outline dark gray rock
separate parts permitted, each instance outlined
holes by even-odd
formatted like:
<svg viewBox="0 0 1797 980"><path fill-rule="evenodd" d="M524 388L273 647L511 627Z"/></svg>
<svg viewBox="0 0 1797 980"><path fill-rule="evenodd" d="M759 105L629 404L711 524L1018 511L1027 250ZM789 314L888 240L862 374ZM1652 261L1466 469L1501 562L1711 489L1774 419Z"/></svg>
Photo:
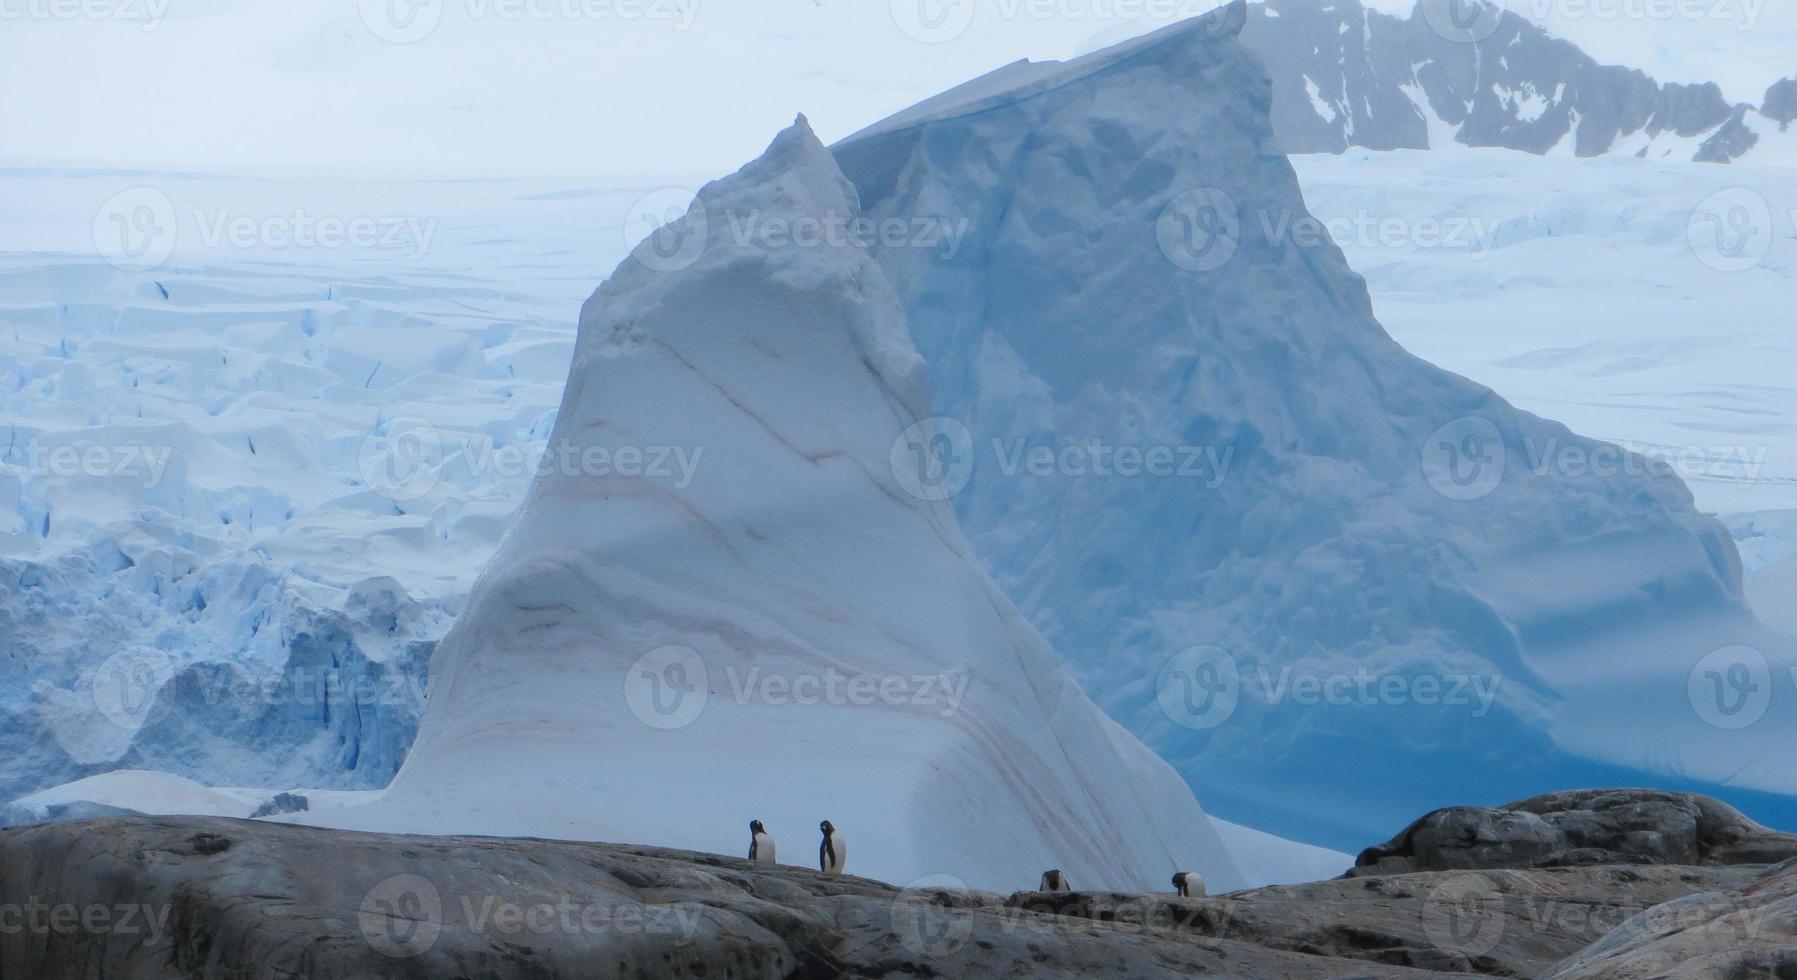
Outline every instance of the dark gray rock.
<svg viewBox="0 0 1797 980"><path fill-rule="evenodd" d="M1746 123L1753 106L1730 106L1716 84L1662 84L1636 69L1602 65L1571 42L1555 37L1517 12L1486 4L1465 32L1454 28L1473 7L1465 1L1419 0L1408 19L1369 10L1358 0L1265 0L1251 6L1241 40L1264 61L1273 82L1273 120L1276 136L1286 153L1338 153L1351 146L1373 149L1429 148L1430 133L1423 107L1456 130L1455 139L1465 145L1510 148L1540 155L1570 140L1579 157L1611 153L1625 136L1673 133L1686 138L1706 136L1694 158L1701 162L1728 162L1750 151L1758 140Z"/></svg>
<svg viewBox="0 0 1797 980"><path fill-rule="evenodd" d="M1739 106L1732 111L1727 121L1702 143L1694 157L1694 162L1728 163L1745 155L1759 143L1760 137L1745 123L1750 109L1745 106Z"/></svg>
<svg viewBox="0 0 1797 980"><path fill-rule="evenodd" d="M291 793L280 793L257 808L251 815L251 819L304 812L310 810L310 801L305 795Z"/></svg>
<svg viewBox="0 0 1797 980"><path fill-rule="evenodd" d="M1703 796L1646 790L1591 790L1548 794L1496 808L1456 807L1427 814L1388 843L1367 849L1358 857L1352 876L1450 870L1540 868L1607 864L1716 866L1770 864L1797 856L1797 836L1764 828L1725 803Z"/></svg>
<svg viewBox="0 0 1797 980"><path fill-rule="evenodd" d="M1779 123L1782 129L1788 128L1790 124L1797 121L1797 76L1779 81L1769 88L1760 112L1764 117Z"/></svg>
<svg viewBox="0 0 1797 980"><path fill-rule="evenodd" d="M1535 977L1604 936L1626 920L1664 902L1708 890L1736 886L1753 879L1756 868L1601 867L1491 872L1449 872L1353 879L1260 889L1200 900L1125 895L1021 893L1007 901L1012 908L1076 918L1144 924L1260 947L1364 961L1369 966L1524 977Z"/></svg>
<svg viewBox="0 0 1797 980"><path fill-rule="evenodd" d="M1747 978L1785 978L1797 976L1797 862L1787 862L1758 874L1749 882L1670 901L1638 914L1548 974L1548 980L1647 980L1674 976L1683 980L1743 980Z"/></svg>
<svg viewBox="0 0 1797 980"><path fill-rule="evenodd" d="M265 822L204 818L140 818L0 830L0 904L25 910L24 928L0 930L0 978L104 980L247 978L460 978L464 980L617 977L1154 977L1215 974L1245 980L1424 977L1440 975L1289 946L1274 947L1139 916L1071 916L1013 907L997 894L909 889L796 867L769 868L722 856L602 844L346 833ZM1138 899L1146 909L1169 903L1165 898Z"/></svg>

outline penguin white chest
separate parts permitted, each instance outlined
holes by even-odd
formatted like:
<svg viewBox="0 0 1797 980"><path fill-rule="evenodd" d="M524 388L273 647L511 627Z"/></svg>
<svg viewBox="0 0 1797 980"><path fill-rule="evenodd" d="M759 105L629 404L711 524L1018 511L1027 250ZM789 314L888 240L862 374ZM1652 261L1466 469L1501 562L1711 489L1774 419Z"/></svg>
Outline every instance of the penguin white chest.
<svg viewBox="0 0 1797 980"><path fill-rule="evenodd" d="M846 863L846 841L840 833L826 836L821 843L819 856L820 868L824 873L831 874L841 873Z"/></svg>
<svg viewBox="0 0 1797 980"><path fill-rule="evenodd" d="M777 863L777 844L769 834L763 832L754 834L751 852L751 859L754 863L772 865Z"/></svg>

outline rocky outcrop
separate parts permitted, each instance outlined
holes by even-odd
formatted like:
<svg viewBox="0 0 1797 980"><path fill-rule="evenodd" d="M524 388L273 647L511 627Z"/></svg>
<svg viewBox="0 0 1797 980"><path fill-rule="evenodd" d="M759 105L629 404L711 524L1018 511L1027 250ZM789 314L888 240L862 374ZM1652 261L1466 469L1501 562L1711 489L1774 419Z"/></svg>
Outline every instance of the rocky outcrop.
<svg viewBox="0 0 1797 980"><path fill-rule="evenodd" d="M1684 980L1734 980L1753 977L1797 977L1797 862L1787 862L1767 870L1741 886L1701 893L1666 903L1635 916L1547 976L1549 980L1644 980L1675 976Z"/></svg>
<svg viewBox="0 0 1797 980"><path fill-rule="evenodd" d="M1216 975L1245 980L1284 978L1550 977L1559 980L1788 976L1797 966L1797 860L1769 869L1754 862L1789 842L1711 800L1635 791L1554 794L1497 811L1510 816L1473 828L1516 864L1540 860L1532 840L1501 828L1544 826L1618 863L1521 869L1424 871L1255 889L1202 899L1102 892L1000 894L972 890L945 874L904 887L709 854L613 844L360 833L220 818L118 818L0 830L0 947L0 978L141 980L255 977L333 978L788 977L1145 977ZM1689 858L1706 866L1655 863L1666 857Z"/></svg>
<svg viewBox="0 0 1797 980"><path fill-rule="evenodd" d="M1300 978L1413 978L1437 974L1206 934L1138 916L1071 916L1020 908L996 894L926 888L955 883L945 876L904 891L878 882L689 852L524 839L429 838L353 833L213 818L140 818L0 831L0 899L25 911L24 928L0 930L0 977L142 980L258 977L381 978L792 977L1147 977L1223 975L1244 980ZM1173 903L1136 898L1146 910Z"/></svg>
<svg viewBox="0 0 1797 980"><path fill-rule="evenodd" d="M1766 829L1727 804L1702 796L1646 790L1590 790L1548 794L1498 808L1454 807L1427 814L1388 843L1367 849L1359 857L1350 876L1475 869L1519 869L1600 865L1658 865L1723 866L1773 863L1797 857L1797 835Z"/></svg>
<svg viewBox="0 0 1797 980"><path fill-rule="evenodd" d="M1080 918L1150 924L1215 941L1229 941L1253 947L1363 961L1362 970L1389 967L1513 977L1536 977L1601 938L1621 923L1661 903L1711 889L1738 886L1752 879L1754 869L1603 867L1523 871L1425 873L1264 888L1202 901L1120 895L1022 893L1011 898L1010 907Z"/></svg>

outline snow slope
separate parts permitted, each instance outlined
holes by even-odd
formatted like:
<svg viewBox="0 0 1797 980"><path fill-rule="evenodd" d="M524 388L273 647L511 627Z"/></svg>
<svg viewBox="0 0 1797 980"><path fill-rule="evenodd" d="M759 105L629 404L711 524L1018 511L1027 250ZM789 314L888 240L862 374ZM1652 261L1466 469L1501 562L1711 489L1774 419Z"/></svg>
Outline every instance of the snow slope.
<svg viewBox="0 0 1797 980"><path fill-rule="evenodd" d="M1273 148L1267 76L1231 36L1246 17L1241 7L1063 66L1014 71L1015 90L976 80L970 95L872 127L834 148L872 216L922 218L968 231L955 251L881 246L879 260L904 301L941 410L972 430L943 460L967 481L954 503L980 554L1103 707L1173 763L1222 815L1290 836L1351 846L1437 805L1517 797L1562 784L1676 781L1779 792L1797 789L1797 767L1769 748L1797 705L1777 698L1764 724L1741 731L1712 725L1693 696L1693 681L1738 645L1758 651L1761 688L1792 662L1791 641L1762 627L1743 604L1740 562L1722 524L1700 515L1677 476L1512 407L1492 391L1430 366L1393 343L1374 318L1365 285L1329 238L1291 232L1309 218L1290 164ZM1153 474L1141 466L1155 451L1194 465Z"/></svg>
<svg viewBox="0 0 1797 980"><path fill-rule="evenodd" d="M946 873L978 887L1013 887L1050 866L1105 887L1146 889L1188 864L1228 889L1244 881L1184 783L1163 763L1096 710L974 560L948 506L912 495L893 441L929 412L923 369L892 290L862 249L756 229L854 222L854 192L802 119L750 166L703 189L694 211L644 242L585 305L569 383L550 443L555 457L581 461L546 469L436 656L423 727L407 761L380 803L302 818L349 827L619 840L732 852L753 817L801 856L818 821L829 817L853 844L850 870L897 882ZM592 468L587 461L674 448L703 455L690 482Z"/></svg>

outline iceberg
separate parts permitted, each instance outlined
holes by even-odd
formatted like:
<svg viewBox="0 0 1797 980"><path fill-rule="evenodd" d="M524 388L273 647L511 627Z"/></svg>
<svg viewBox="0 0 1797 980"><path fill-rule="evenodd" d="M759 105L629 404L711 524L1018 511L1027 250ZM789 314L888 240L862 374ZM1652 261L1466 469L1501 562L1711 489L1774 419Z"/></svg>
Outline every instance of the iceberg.
<svg viewBox="0 0 1797 980"><path fill-rule="evenodd" d="M962 526L995 576L1106 711L1176 766L1214 813L1267 831L1353 848L1434 806L1513 799L1567 786L1644 784L1716 794L1761 812L1789 813L1797 766L1774 746L1797 718L1785 681L1793 643L1759 624L1743 604L1740 559L1722 524L1694 509L1688 488L1665 467L1514 408L1495 393L1406 353L1377 323L1365 284L1313 220L1270 122L1271 85L1260 61L1237 41L1248 11L1244 3L1069 62L1013 64L857 133L832 148L872 221L927 221L957 231L954 249L880 240L873 250L904 305L940 411L966 432L939 459Z"/></svg>
<svg viewBox="0 0 1797 980"><path fill-rule="evenodd" d="M1020 888L1055 866L1086 888L1152 889L1189 867L1223 890L1247 881L1181 777L1089 702L1046 644L978 566L948 504L926 492L899 436L930 417L925 367L912 345L897 297L865 250L841 236L859 223L855 192L802 118L751 165L704 188L688 213L650 236L584 306L570 378L550 441L550 459L454 626L436 649L418 741L378 803L295 815L291 820L362 829L625 841L730 853L746 848L749 821L763 820L786 854L810 854L807 839L825 818L855 843L848 872L901 883L942 875L979 888ZM663 453L698 461L684 476L623 463Z"/></svg>

